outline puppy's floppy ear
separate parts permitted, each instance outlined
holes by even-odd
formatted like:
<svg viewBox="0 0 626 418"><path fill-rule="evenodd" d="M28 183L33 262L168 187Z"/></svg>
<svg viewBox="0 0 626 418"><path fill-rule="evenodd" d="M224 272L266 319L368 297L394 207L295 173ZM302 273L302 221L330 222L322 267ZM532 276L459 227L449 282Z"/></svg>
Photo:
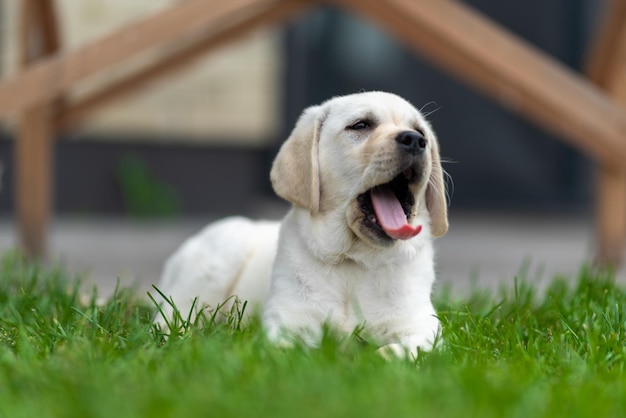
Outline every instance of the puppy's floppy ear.
<svg viewBox="0 0 626 418"><path fill-rule="evenodd" d="M320 185L318 147L320 131L324 116L321 106L313 106L304 110L288 139L282 145L274 161L270 174L271 183L277 195L296 205L309 209L314 216L319 210L320 192Z"/></svg>
<svg viewBox="0 0 626 418"><path fill-rule="evenodd" d="M439 147L436 139L433 135L431 150L432 164L431 173L426 191L426 205L430 215L431 221L431 231L434 237L438 237L442 236L447 232L448 228L447 207L444 178L443 171L439 154Z"/></svg>

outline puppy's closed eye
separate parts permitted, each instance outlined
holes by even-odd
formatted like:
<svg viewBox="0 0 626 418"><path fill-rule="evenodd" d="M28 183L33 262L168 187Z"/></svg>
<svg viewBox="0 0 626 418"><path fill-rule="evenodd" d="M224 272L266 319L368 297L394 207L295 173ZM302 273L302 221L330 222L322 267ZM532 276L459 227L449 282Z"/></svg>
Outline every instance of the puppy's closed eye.
<svg viewBox="0 0 626 418"><path fill-rule="evenodd" d="M374 122L370 119L361 119L356 122L346 127L347 130L351 130L356 131L366 130L371 128L374 126Z"/></svg>

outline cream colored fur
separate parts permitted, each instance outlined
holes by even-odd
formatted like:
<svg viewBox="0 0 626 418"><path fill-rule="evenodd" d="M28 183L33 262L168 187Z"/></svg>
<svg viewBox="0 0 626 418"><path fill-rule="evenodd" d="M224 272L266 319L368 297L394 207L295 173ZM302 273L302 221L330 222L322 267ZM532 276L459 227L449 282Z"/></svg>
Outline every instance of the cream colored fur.
<svg viewBox="0 0 626 418"><path fill-rule="evenodd" d="M252 309L261 311L264 327L270 340L288 344L296 337L313 346L318 343L324 324L347 334L359 326L375 342L398 355L416 354L417 348L430 349L439 330L439 323L430 299L435 276L432 237L445 234L448 227L444 183L436 136L420 112L402 98L389 93L371 92L334 98L320 105L306 109L276 157L270 176L276 193L294 205L281 223L256 222L241 218L230 218L211 225L185 243L166 263L160 287L185 312L197 296L202 304L213 306L234 294L250 302ZM406 158L399 150L395 138L400 132L420 130L426 141L426 154L411 167L418 167L419 180L408 187L415 200L408 218L409 225L422 225L422 232L410 240L393 240L382 238L364 225L364 216L356 198L373 187L390 181L406 168ZM360 120L368 120L372 126L364 131L347 128Z"/></svg>

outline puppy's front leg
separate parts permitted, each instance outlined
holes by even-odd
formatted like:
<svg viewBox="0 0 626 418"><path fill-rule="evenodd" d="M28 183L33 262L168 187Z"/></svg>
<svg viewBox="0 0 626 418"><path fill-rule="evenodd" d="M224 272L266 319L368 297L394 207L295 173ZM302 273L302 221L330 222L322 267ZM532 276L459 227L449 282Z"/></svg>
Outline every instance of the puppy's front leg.
<svg viewBox="0 0 626 418"><path fill-rule="evenodd" d="M430 351L433 347L433 341L424 338L420 336L421 337L413 337L407 338L398 343L391 343L380 347L377 351L382 357L388 360L395 358L417 359L419 351Z"/></svg>
<svg viewBox="0 0 626 418"><path fill-rule="evenodd" d="M441 330L440 322L436 316L431 314L417 322L421 325L412 333L405 336L398 337L398 342L391 343L384 345L378 349L378 353L386 359L390 359L394 357L400 358L417 359L419 351L430 351L433 349L435 342L439 341Z"/></svg>
<svg viewBox="0 0 626 418"><path fill-rule="evenodd" d="M267 337L271 342L280 347L291 348L296 342L300 342L309 347L318 347L322 337L322 325L324 320L320 317L319 313L314 310L299 309L294 311L279 309L274 309L270 306L264 313L263 318L263 324Z"/></svg>
<svg viewBox="0 0 626 418"><path fill-rule="evenodd" d="M267 336L270 341L280 346L286 347L293 346L295 342L300 342L310 347L317 347L322 339L323 325L329 318L329 309L320 301L324 299L317 293L304 284L304 280L294 280L282 281L279 277L274 284L274 291L267 302L262 317L262 322Z"/></svg>
<svg viewBox="0 0 626 418"><path fill-rule="evenodd" d="M336 308L332 303L335 290L320 273L320 268L311 260L293 253L288 252L275 262L270 295L263 312L262 321L268 339L278 345L283 346L292 346L296 342L300 342L310 347L317 347L321 342L324 324L332 321ZM287 250L293 250L296 246L290 246ZM293 268L293 263L301 267Z"/></svg>

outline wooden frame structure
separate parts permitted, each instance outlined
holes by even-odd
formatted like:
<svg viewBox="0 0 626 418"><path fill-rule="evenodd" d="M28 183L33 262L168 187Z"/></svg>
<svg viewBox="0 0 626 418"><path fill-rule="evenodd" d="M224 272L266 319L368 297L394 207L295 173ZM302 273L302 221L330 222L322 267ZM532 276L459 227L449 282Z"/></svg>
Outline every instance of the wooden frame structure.
<svg viewBox="0 0 626 418"><path fill-rule="evenodd" d="M45 251L45 239L51 208L53 138L60 129L69 129L82 121L95 109L126 94L131 94L158 77L172 73L209 50L259 27L278 24L322 1L313 0L187 0L176 2L169 8L75 50L65 52L60 46L53 0L24 0L22 8L22 32L20 38L21 69L16 75L0 81L0 118L19 115L16 137L17 191L17 216L22 245L30 256L41 256ZM597 259L604 263L615 265L622 261L626 234L626 109L623 105L626 101L626 7L621 0L609 0L605 19L590 55L588 78L577 74L462 3L452 0L325 0L324 4L333 4L377 23L417 52L509 108L555 133L594 160L598 164L597 191ZM80 82L151 49L165 46L169 52L158 60L77 102L62 99Z"/></svg>

